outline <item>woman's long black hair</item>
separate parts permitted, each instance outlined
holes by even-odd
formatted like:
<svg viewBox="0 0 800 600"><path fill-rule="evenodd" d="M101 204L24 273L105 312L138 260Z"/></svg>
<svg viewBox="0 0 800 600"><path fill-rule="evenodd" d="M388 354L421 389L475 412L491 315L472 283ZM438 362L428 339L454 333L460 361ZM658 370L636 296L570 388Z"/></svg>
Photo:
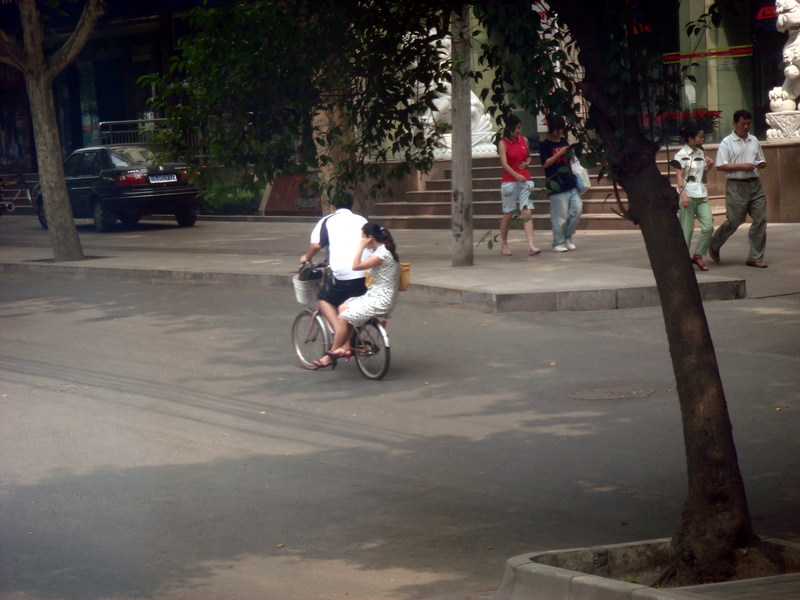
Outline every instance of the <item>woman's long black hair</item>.
<svg viewBox="0 0 800 600"><path fill-rule="evenodd" d="M389 230L375 222L367 222L362 228L363 233L368 236L372 236L379 243L384 244L391 253L395 261L400 262L396 250L396 245Z"/></svg>

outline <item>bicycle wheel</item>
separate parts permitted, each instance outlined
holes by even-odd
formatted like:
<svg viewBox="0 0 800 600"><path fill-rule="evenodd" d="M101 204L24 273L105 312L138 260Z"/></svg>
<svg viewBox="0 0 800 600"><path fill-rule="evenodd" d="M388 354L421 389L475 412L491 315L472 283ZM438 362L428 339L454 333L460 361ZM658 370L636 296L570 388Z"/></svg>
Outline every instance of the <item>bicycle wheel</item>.
<svg viewBox="0 0 800 600"><path fill-rule="evenodd" d="M319 360L330 348L331 341L329 331L321 314L306 310L297 315L292 325L292 342L295 353L302 366L307 369L314 369L313 360Z"/></svg>
<svg viewBox="0 0 800 600"><path fill-rule="evenodd" d="M385 377L389 369L390 359L389 337L382 324L376 319L370 319L367 323L357 329L354 336L354 344L356 363L363 376L368 379L379 380Z"/></svg>

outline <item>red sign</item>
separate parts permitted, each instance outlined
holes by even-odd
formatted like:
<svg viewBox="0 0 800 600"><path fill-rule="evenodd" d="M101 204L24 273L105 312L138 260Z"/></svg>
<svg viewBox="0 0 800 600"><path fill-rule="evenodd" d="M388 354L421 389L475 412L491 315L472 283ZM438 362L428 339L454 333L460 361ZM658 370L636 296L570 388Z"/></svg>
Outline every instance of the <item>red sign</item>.
<svg viewBox="0 0 800 600"><path fill-rule="evenodd" d="M756 15L756 20L763 20L772 19L777 17L776 11L776 7L773 5L767 5L759 8Z"/></svg>

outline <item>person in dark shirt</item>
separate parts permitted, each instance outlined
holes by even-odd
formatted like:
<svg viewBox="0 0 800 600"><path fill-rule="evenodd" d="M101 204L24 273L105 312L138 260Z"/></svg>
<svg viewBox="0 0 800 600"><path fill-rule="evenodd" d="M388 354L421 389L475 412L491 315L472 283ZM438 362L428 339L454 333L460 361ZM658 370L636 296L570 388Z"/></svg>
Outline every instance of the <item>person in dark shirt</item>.
<svg viewBox="0 0 800 600"><path fill-rule="evenodd" d="M547 192L550 202L550 212L553 237L552 246L554 252L565 252L576 249L573 239L582 211L582 203L577 187L575 176L571 170L569 162L572 158L569 145L565 137L565 123L561 116L547 115L548 136L540 143L540 158L545 171Z"/></svg>

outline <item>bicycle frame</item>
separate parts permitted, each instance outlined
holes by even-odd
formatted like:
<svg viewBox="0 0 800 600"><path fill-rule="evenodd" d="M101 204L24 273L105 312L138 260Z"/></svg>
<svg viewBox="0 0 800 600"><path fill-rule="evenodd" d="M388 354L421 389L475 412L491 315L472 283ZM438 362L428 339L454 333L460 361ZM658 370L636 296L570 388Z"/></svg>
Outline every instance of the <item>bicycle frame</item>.
<svg viewBox="0 0 800 600"><path fill-rule="evenodd" d="M390 358L390 342L386 326L386 320L373 317L362 325L353 325L351 344L358 368L364 377L375 380L384 378L388 371ZM333 328L317 307L313 309L309 308L299 314L296 321L303 315L308 315L308 325L303 336L303 344L311 344L317 341L317 332L320 321L324 322L327 331L323 335L324 341L332 340L334 333ZM300 360L309 368L305 358Z"/></svg>

